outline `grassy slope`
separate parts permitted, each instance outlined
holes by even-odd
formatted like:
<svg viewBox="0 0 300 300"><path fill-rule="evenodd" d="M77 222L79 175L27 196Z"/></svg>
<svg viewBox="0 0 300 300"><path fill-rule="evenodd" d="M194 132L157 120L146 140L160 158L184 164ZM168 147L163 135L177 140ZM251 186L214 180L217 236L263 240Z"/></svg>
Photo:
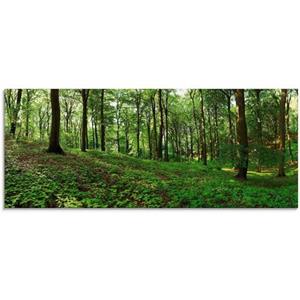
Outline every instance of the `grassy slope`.
<svg viewBox="0 0 300 300"><path fill-rule="evenodd" d="M30 143L17 143L10 141L6 141L5 192L5 207L297 207L297 177L296 170L289 170L289 176L282 178L277 178L271 173L261 173L249 172L249 181L241 182L234 179L232 170L226 169L220 170L211 166L205 167L196 162L161 162L138 159L124 155L102 153L98 151L89 151L83 154L77 150L69 150L65 156L46 153L42 145Z"/></svg>

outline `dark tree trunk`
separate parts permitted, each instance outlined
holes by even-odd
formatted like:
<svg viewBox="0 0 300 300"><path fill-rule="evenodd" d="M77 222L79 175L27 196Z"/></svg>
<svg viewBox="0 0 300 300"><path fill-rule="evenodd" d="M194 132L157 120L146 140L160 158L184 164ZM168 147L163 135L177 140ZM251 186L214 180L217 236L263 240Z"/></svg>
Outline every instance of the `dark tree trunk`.
<svg viewBox="0 0 300 300"><path fill-rule="evenodd" d="M10 132L13 138L15 138L16 128L17 127L18 115L20 110L22 94L22 89L18 89L17 94L16 105L13 112L13 117L12 119Z"/></svg>
<svg viewBox="0 0 300 300"><path fill-rule="evenodd" d="M137 125L136 129L137 147L137 157L140 157L140 124L140 112L141 96L139 90L137 90L136 93L136 111Z"/></svg>
<svg viewBox="0 0 300 300"><path fill-rule="evenodd" d="M159 99L159 103L160 121L159 132L158 149L158 158L161 159L162 159L163 155L163 150L162 152L163 146L163 133L164 127L163 112L162 95L162 91L160 88L158 91Z"/></svg>
<svg viewBox="0 0 300 300"><path fill-rule="evenodd" d="M214 111L215 127L215 139L214 137L215 143L214 147L215 149L215 157L218 158L219 156L219 136L218 119L218 106L216 102L214 105Z"/></svg>
<svg viewBox="0 0 300 300"><path fill-rule="evenodd" d="M285 146L286 130L285 125L286 127L285 120L285 108L287 96L287 89L282 89L281 92L280 106L279 117L279 132L280 142L279 147L280 155L280 159L278 172L278 176L281 177L285 176L285 172L284 168L285 162Z"/></svg>
<svg viewBox="0 0 300 300"><path fill-rule="evenodd" d="M193 131L192 126L189 127L190 135L190 154L192 160L194 157L194 152L193 137Z"/></svg>
<svg viewBox="0 0 300 300"><path fill-rule="evenodd" d="M229 132L229 136L230 152L232 164L234 164L235 157L234 140L234 135L233 124L231 114L231 94L229 94L225 97L227 97L227 110L228 116Z"/></svg>
<svg viewBox="0 0 300 300"><path fill-rule="evenodd" d="M149 158L152 159L152 147L151 130L151 118L150 111L146 117L147 130L148 142L149 154Z"/></svg>
<svg viewBox="0 0 300 300"><path fill-rule="evenodd" d="M209 137L210 153L210 160L213 160L214 158L214 144L212 130L211 117L211 113L209 109L208 112L208 117L209 133Z"/></svg>
<svg viewBox="0 0 300 300"><path fill-rule="evenodd" d="M256 109L257 125L258 143L260 147L259 148L260 150L258 154L259 155L257 169L258 172L261 172L262 166L261 153L261 149L263 145L263 141L262 124L261 111L260 94L261 90L257 89L255 90L256 96Z"/></svg>
<svg viewBox="0 0 300 300"><path fill-rule="evenodd" d="M120 100L121 99L117 98L117 103L116 110L117 108L116 115L117 130L116 134L117 142L117 150L119 154L121 150L120 143L120 111L121 109L120 104Z"/></svg>
<svg viewBox="0 0 300 300"><path fill-rule="evenodd" d="M190 97L192 101L193 115L194 122L196 130L197 137L196 141L197 145L197 152L198 162L200 159L200 135L198 127L196 115L195 102L194 98L195 96L194 91L191 91L190 93Z"/></svg>
<svg viewBox="0 0 300 300"><path fill-rule="evenodd" d="M169 161L169 154L168 150L169 144L169 130L168 113L168 103L169 91L166 91L165 108L165 146L164 159L165 161Z"/></svg>
<svg viewBox="0 0 300 300"><path fill-rule="evenodd" d="M51 129L49 143L48 152L53 153L62 154L64 153L59 143L60 129L60 113L59 94L59 90L57 89L51 89L50 93L51 105L52 114L51 123Z"/></svg>
<svg viewBox="0 0 300 300"><path fill-rule="evenodd" d="M154 147L154 158L157 159L158 157L157 137L157 128L156 113L155 96L156 92L151 98L152 113L153 119L153 129L154 137L153 135Z"/></svg>
<svg viewBox="0 0 300 300"><path fill-rule="evenodd" d="M81 93L82 95L83 112L82 113L82 122L81 141L81 151L85 152L87 148L87 108L88 96L89 90L85 89L82 89Z"/></svg>
<svg viewBox="0 0 300 300"><path fill-rule="evenodd" d="M27 97L26 102L26 118L25 135L28 140L29 134L29 126L30 110L30 95L28 90L26 90Z"/></svg>
<svg viewBox="0 0 300 300"><path fill-rule="evenodd" d="M247 129L245 113L245 109L244 90L242 89L238 89L235 91L235 95L238 115L237 113L237 140L239 157L238 168L238 173L236 176L236 178L243 180L247 179L248 159L248 142Z"/></svg>
<svg viewBox="0 0 300 300"><path fill-rule="evenodd" d="M287 101L286 121L286 128L287 132L288 146L290 157L292 161L294 161L293 152L292 154L291 140L290 123L290 119L289 115L290 109L290 100L291 102L290 96L288 100Z"/></svg>
<svg viewBox="0 0 300 300"><path fill-rule="evenodd" d="M106 150L105 135L105 128L104 111L104 98L105 90L103 89L101 89L101 98L100 109L101 127L101 151L105 151Z"/></svg>
<svg viewBox="0 0 300 300"><path fill-rule="evenodd" d="M201 105L200 111L202 127L202 155L203 164L206 165L207 165L207 150L206 135L205 120L204 107L204 103L203 94L201 90L200 91L201 102L200 107Z"/></svg>
<svg viewBox="0 0 300 300"><path fill-rule="evenodd" d="M96 117L95 119L95 124L94 122L95 132L95 146L97 150L99 147L98 133L97 122L98 121Z"/></svg>

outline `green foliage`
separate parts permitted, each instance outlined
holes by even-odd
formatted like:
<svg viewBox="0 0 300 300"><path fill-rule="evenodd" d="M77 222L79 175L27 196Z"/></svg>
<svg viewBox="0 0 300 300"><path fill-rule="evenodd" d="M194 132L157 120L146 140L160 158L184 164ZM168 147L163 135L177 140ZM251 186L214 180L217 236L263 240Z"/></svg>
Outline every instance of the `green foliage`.
<svg viewBox="0 0 300 300"><path fill-rule="evenodd" d="M69 208L77 207L84 208L129 207L135 208L148 207L154 208L165 207L204 207L208 208L235 207L297 207L297 170L292 165L287 171L287 176L283 178L277 178L273 169L260 173L249 171L247 182L241 182L233 178L234 173L233 169L221 169L219 162L210 162L207 167L197 162L162 162L139 159L121 154L109 154L94 150L83 153L78 150L69 150L65 156L49 154L44 151L46 145L19 142L6 141L5 187L5 207L18 207L25 208L46 207Z"/></svg>

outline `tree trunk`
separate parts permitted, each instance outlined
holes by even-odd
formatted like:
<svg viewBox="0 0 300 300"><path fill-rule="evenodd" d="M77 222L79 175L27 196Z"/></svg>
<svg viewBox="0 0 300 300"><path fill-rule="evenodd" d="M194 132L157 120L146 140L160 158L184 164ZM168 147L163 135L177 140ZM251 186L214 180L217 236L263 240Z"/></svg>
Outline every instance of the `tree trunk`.
<svg viewBox="0 0 300 300"><path fill-rule="evenodd" d="M51 121L51 129L49 142L49 146L47 151L53 153L62 154L64 153L59 143L60 129L60 113L59 94L59 90L57 89L51 89L50 93L51 103L52 116Z"/></svg>
<svg viewBox="0 0 300 300"><path fill-rule="evenodd" d="M153 133L154 149L154 158L157 159L158 157L157 137L157 130L156 113L155 97L155 93L151 98L152 113L153 119Z"/></svg>
<svg viewBox="0 0 300 300"><path fill-rule="evenodd" d="M259 151L258 155L259 155L257 168L257 172L261 172L262 166L261 153L261 149L263 145L263 141L262 126L261 110L260 95L261 90L257 89L255 90L256 94L256 109L257 125L258 143L260 147L259 146Z"/></svg>
<svg viewBox="0 0 300 300"><path fill-rule="evenodd" d="M82 113L82 122L81 141L81 151L85 152L87 148L87 108L88 94L88 90L86 89L82 89L81 93L82 95L83 112Z"/></svg>
<svg viewBox="0 0 300 300"><path fill-rule="evenodd" d="M17 94L16 105L13 112L13 117L12 119L10 132L13 138L15 138L16 128L17 127L18 115L20 110L21 102L22 93L22 89L18 89Z"/></svg>
<svg viewBox="0 0 300 300"><path fill-rule="evenodd" d="M205 120L204 107L204 103L203 94L201 90L200 89L201 105L200 103L201 109L200 107L201 112L202 132L202 139L203 143L202 146L203 152L202 150L203 155L202 156L203 164L206 165L207 165L207 150L206 135Z"/></svg>
<svg viewBox="0 0 300 300"><path fill-rule="evenodd" d="M210 152L210 160L213 160L214 158L214 144L212 130L211 117L211 113L209 109L208 112L208 116L209 132L209 136Z"/></svg>
<svg viewBox="0 0 300 300"><path fill-rule="evenodd" d="M214 111L215 127L215 146L214 144L215 152L215 157L218 158L219 156L219 136L218 119L218 107L217 103L214 103Z"/></svg>
<svg viewBox="0 0 300 300"><path fill-rule="evenodd" d="M234 164L235 157L234 140L234 135L233 124L231 114L231 96L230 94L226 96L227 98L227 109L228 115L229 133L229 139L230 149L230 153L232 164Z"/></svg>
<svg viewBox="0 0 300 300"><path fill-rule="evenodd" d="M165 108L165 148L164 159L165 161L169 161L169 155L168 151L169 141L169 130L168 113L168 102L169 92L170 91L166 90Z"/></svg>
<svg viewBox="0 0 300 300"><path fill-rule="evenodd" d="M288 146L290 157L293 162L294 160L293 154L292 152L291 141L290 124L289 126L290 120L289 116L290 108L290 104L291 98L289 97L287 101L287 105L286 118L286 128L287 132Z"/></svg>
<svg viewBox="0 0 300 300"><path fill-rule="evenodd" d="M243 180L247 179L248 159L248 144L247 127L246 122L245 111L244 90L242 89L237 89L235 92L236 103L238 112L237 119L237 138L239 158L238 167L238 173L236 176L236 178Z"/></svg>
<svg viewBox="0 0 300 300"><path fill-rule="evenodd" d="M103 89L101 89L101 98L100 109L101 127L101 151L105 151L106 150L105 137L105 128L104 111L104 98L105 90Z"/></svg>
<svg viewBox="0 0 300 300"><path fill-rule="evenodd" d="M28 140L29 134L29 126L30 110L30 97L29 90L26 90L27 97L26 102L26 118L25 135Z"/></svg>
<svg viewBox="0 0 300 300"><path fill-rule="evenodd" d="M285 119L285 108L287 96L287 89L282 89L281 92L280 106L279 117L279 129L280 145L279 143L280 159L278 172L278 176L281 177L285 176L285 172L284 168L285 162L285 140L286 136Z"/></svg>
<svg viewBox="0 0 300 300"><path fill-rule="evenodd" d="M190 154L192 161L194 157L194 151L193 147L194 149L193 142L193 131L192 126L189 126L190 136Z"/></svg>
<svg viewBox="0 0 300 300"><path fill-rule="evenodd" d="M163 150L162 152L163 146L163 134L164 126L163 113L162 96L162 91L160 88L158 91L159 99L159 103L160 121L159 132L158 149L158 158L161 159L162 159L163 155Z"/></svg>
<svg viewBox="0 0 300 300"><path fill-rule="evenodd" d="M136 109L137 127L136 131L137 143L137 157L140 157L140 124L140 112L141 96L139 90L137 90L136 99Z"/></svg>
<svg viewBox="0 0 300 300"><path fill-rule="evenodd" d="M197 152L198 162L200 159L200 135L197 122L196 113L194 97L194 94L192 90L190 93L190 97L192 101L193 117L196 130L197 137L196 141L197 145Z"/></svg>
<svg viewBox="0 0 300 300"><path fill-rule="evenodd" d="M152 159L152 146L151 129L151 116L150 112L149 112L146 117L147 130L148 140L149 156L150 159Z"/></svg>

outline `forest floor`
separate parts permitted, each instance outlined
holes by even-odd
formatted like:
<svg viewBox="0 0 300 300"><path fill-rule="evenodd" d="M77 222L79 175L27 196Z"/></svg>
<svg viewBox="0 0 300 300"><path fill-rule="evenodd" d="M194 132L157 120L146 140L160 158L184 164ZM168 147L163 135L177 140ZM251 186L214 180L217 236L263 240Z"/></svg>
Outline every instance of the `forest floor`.
<svg viewBox="0 0 300 300"><path fill-rule="evenodd" d="M46 146L37 143L23 142L16 142L9 140L5 142L5 207L133 207L150 207L154 208L165 207L183 208L188 207L218 208L269 207L298 207L297 190L297 166L287 168L287 177L281 178L276 177L276 170L270 170L259 173L250 170L248 174L248 180L244 182L239 181L234 178L234 171L228 168L221 169L212 163L205 166L197 162L162 162L150 160L138 159L127 155L106 153L94 150L89 150L85 153L72 149L66 151L66 155L49 154L45 150Z"/></svg>

